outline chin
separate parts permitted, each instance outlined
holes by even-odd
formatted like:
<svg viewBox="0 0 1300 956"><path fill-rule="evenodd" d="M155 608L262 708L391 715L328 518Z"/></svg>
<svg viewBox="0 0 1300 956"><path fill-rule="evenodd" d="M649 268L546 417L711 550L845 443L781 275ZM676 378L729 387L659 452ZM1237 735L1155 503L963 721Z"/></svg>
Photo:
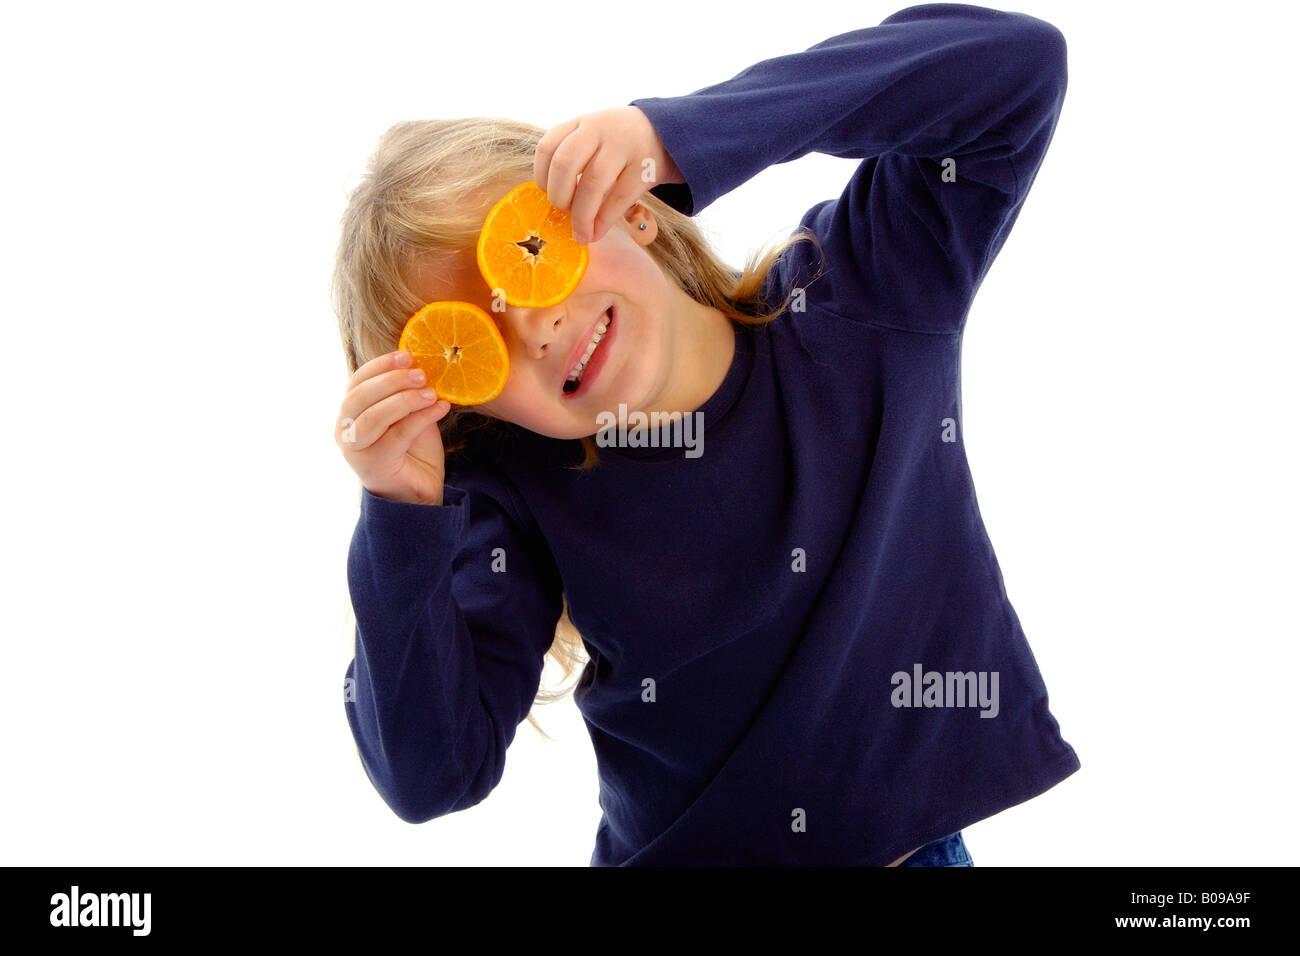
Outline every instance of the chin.
<svg viewBox="0 0 1300 956"><path fill-rule="evenodd" d="M579 438L591 433L582 431L580 426L569 425L564 426L530 425L518 423L522 427L529 431L544 437L559 440L569 440Z"/></svg>

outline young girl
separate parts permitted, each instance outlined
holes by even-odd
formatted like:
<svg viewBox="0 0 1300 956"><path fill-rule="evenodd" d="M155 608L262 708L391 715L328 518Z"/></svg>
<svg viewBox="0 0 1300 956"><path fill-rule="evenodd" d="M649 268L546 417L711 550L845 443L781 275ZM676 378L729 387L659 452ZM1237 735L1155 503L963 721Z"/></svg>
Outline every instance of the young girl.
<svg viewBox="0 0 1300 956"><path fill-rule="evenodd" d="M542 130L494 118L401 123L385 135L346 211L336 273L336 302L351 377L334 434L364 488L347 570L357 629L345 708L364 769L399 818L418 823L479 804L501 780L507 748L536 699L547 650L562 656L566 611L588 657L574 692L598 757L601 810L591 865L971 865L959 830L1048 790L1081 766L1059 729L979 514L963 445L959 365L964 324L973 296L1016 219L1053 135L1066 87L1066 46L1058 29L1030 16L947 2L909 7L882 22L752 66L731 79L684 96L640 99ZM513 186L532 178L571 216L576 238L589 244L590 264L575 292L554 307L497 310L475 264L474 245L487 209ZM737 275L711 252L691 217L768 166L816 152L861 160L841 196L812 206L794 235ZM498 320L512 363L504 392L483 406L447 408L394 349L406 319L426 301L470 300ZM678 421L646 429L609 428L640 413L678 413ZM700 422L695 446L684 447L684 416Z"/></svg>

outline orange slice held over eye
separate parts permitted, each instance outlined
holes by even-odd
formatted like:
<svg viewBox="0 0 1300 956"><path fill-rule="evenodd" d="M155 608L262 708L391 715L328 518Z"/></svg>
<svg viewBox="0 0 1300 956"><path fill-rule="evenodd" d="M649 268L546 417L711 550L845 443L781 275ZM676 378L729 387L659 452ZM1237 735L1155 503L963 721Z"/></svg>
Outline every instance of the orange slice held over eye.
<svg viewBox="0 0 1300 956"><path fill-rule="evenodd" d="M499 290L509 305L541 309L561 302L577 288L589 264L588 247L573 239L570 214L551 205L545 191L532 181L516 186L490 209L480 233L476 250L478 269L495 297ZM438 301L424 306L406 322L397 348L411 352L415 366L426 370L427 381L441 397L456 405L479 405L495 399L504 389L510 368L507 348L495 320L479 307L464 301Z"/></svg>
<svg viewBox="0 0 1300 956"><path fill-rule="evenodd" d="M414 366L425 370L428 385L434 388L439 397L457 405L478 405L492 400L502 392L508 377L509 361L506 344L494 320L479 307L463 301L440 301L427 304L409 319L401 335L398 347L413 354Z"/></svg>
<svg viewBox="0 0 1300 956"><path fill-rule="evenodd" d="M528 308L540 308L555 305L570 295L581 281L590 260L587 246L573 239L570 214L551 205L545 191L532 181L517 186L493 206L486 218L477 243L477 261L480 272L495 296L499 289L508 304Z"/></svg>

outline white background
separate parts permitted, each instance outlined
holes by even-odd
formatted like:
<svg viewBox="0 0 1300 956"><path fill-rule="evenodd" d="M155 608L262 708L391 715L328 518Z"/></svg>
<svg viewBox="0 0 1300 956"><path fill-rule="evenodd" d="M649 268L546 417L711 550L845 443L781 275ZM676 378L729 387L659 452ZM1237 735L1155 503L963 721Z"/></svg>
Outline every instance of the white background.
<svg viewBox="0 0 1300 956"><path fill-rule="evenodd" d="M341 681L353 651L345 566L359 488L332 438L347 373L327 289L344 201L380 133L403 118L507 115L546 126L647 95L679 95L731 77L751 63L879 22L906 3L608 4L457 4L368 2L362 5L229 3L203 11L161 3L21 5L8 10L0 50L3 89L5 340L3 811L3 857L10 864L588 864L599 814L595 760L573 700L537 710L554 742L521 725L501 784L480 806L415 827L396 818L366 780L345 719ZM977 867L1024 864L1274 864L1294 862L1296 643L1296 241L1294 23L1284 4L1022 2L1013 8L1056 24L1069 44L1069 91L1053 144L1021 215L971 309L963 356L964 434L983 514L1063 733L1084 767L1051 791L964 831ZM699 216L729 262L789 232L810 205L839 195L856 162L817 155L763 172Z"/></svg>

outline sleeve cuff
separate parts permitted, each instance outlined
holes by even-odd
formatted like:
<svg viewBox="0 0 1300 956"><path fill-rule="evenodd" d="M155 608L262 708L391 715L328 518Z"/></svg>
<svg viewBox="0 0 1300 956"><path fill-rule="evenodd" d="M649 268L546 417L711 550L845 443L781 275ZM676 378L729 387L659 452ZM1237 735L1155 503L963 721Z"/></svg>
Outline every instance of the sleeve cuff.
<svg viewBox="0 0 1300 956"><path fill-rule="evenodd" d="M713 187L707 176L707 169L691 151L689 137L673 117L668 106L672 98L648 97L632 101L629 105L635 106L646 115L667 152L686 181L685 183L662 183L650 189L650 193L686 216L693 216L715 198L710 191Z"/></svg>
<svg viewBox="0 0 1300 956"><path fill-rule="evenodd" d="M456 541L461 537L468 520L468 498L464 489L444 483L442 505L427 505L396 501L373 494L362 485L361 511L362 519L369 528L383 529L385 540L428 546L429 541Z"/></svg>

